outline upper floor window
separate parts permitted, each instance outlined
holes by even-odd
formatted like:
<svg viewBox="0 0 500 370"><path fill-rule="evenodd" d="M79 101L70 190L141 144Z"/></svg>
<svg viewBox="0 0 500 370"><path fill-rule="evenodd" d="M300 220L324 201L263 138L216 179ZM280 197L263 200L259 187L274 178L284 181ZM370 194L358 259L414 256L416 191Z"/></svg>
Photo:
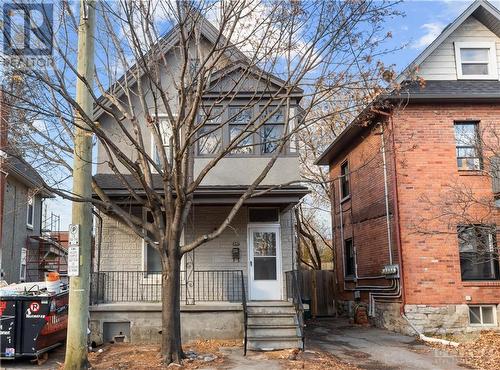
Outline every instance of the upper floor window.
<svg viewBox="0 0 500 370"><path fill-rule="evenodd" d="M158 128L163 147L168 161L170 161L172 155L170 145L171 138L173 134L172 128L170 122L166 116L158 116L157 119ZM153 149L152 154L154 162L159 166L161 166L161 157L156 144L153 133L151 135L151 145Z"/></svg>
<svg viewBox="0 0 500 370"><path fill-rule="evenodd" d="M273 107L268 107L263 114L263 116L266 121L262 126L260 130L261 152L266 154L275 152L278 148L280 144L280 141L283 137L285 122L285 117L283 108Z"/></svg>
<svg viewBox="0 0 500 370"><path fill-rule="evenodd" d="M34 223L34 216L35 218L34 211L35 211L34 204L34 195L31 190L28 191L27 206L27 217L26 224L28 228L33 229Z"/></svg>
<svg viewBox="0 0 500 370"><path fill-rule="evenodd" d="M345 161L341 166L341 177L340 181L341 187L341 198L343 199L349 196L350 194L350 189L349 172L349 168L348 161Z"/></svg>
<svg viewBox="0 0 500 370"><path fill-rule="evenodd" d="M496 280L500 279L498 252L496 242L496 230L495 226L489 225L460 225L457 230L458 234L461 272L462 280Z"/></svg>
<svg viewBox="0 0 500 370"><path fill-rule="evenodd" d="M230 152L233 154L252 154L254 151L254 136L252 130L249 125L252 120L252 109L248 107L229 106L228 110L229 116L229 135L230 143L238 142L237 147Z"/></svg>
<svg viewBox="0 0 500 370"><path fill-rule="evenodd" d="M478 128L478 122L455 122L455 133L456 149L457 163L459 170L480 170L482 166L481 162L480 147L480 138Z"/></svg>
<svg viewBox="0 0 500 370"><path fill-rule="evenodd" d="M455 42L455 54L457 73L458 79L498 79L498 68L496 58L496 50L494 42Z"/></svg>
<svg viewBox="0 0 500 370"><path fill-rule="evenodd" d="M204 156L212 155L220 152L222 145L222 128L220 127L222 120L222 107L203 107L203 111L200 117L200 122L203 126L198 131L197 139L198 145L198 154Z"/></svg>

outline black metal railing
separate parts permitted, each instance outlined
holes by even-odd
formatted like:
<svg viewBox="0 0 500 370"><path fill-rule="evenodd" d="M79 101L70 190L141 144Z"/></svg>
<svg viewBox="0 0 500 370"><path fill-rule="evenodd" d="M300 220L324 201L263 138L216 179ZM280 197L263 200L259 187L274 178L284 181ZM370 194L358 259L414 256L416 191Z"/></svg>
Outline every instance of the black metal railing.
<svg viewBox="0 0 500 370"><path fill-rule="evenodd" d="M91 282L91 304L123 302L160 302L162 295L162 281L161 272L131 271L102 271L92 273ZM185 271L181 271L180 282L180 295L181 301L187 304L194 304L198 302L242 302L246 307L246 296L242 270L194 270L188 275Z"/></svg>
<svg viewBox="0 0 500 370"><path fill-rule="evenodd" d="M240 270L241 274L241 283L242 297L242 301L244 320L244 356L246 356L247 350L247 330L248 322L247 303L245 289L245 284L244 280L243 271Z"/></svg>
<svg viewBox="0 0 500 370"><path fill-rule="evenodd" d="M305 347L304 310L301 291L299 283L299 271L295 270L285 272L286 288L286 295L288 300L291 300L295 307L297 315L298 324L302 341L302 351Z"/></svg>

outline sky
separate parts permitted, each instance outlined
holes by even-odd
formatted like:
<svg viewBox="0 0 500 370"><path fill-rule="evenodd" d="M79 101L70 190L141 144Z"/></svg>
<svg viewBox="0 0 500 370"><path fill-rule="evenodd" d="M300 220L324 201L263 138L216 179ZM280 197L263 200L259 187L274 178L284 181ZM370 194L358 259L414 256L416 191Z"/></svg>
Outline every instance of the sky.
<svg viewBox="0 0 500 370"><path fill-rule="evenodd" d="M385 65L394 65L396 71L401 71L414 59L437 37L442 30L468 7L474 1L458 1L454 0L434 1L415 1L409 0L396 5L397 9L406 14L402 17L398 17L394 19L389 19L385 24L385 28L387 32L391 32L394 37L384 45L389 49L398 49L387 55L383 56L382 60ZM64 201L60 199L47 200L48 210L61 215L61 224L63 229L67 229L67 225L69 225L71 220L71 205L68 201ZM500 1L490 1L495 6L500 8Z"/></svg>

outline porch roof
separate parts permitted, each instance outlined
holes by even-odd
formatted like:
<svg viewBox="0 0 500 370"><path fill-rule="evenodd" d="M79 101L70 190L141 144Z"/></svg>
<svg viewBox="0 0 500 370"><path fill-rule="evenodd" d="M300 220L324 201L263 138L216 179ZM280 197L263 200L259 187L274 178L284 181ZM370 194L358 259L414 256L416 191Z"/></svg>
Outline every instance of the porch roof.
<svg viewBox="0 0 500 370"><path fill-rule="evenodd" d="M309 193L308 187L298 185L294 185L282 186L278 185L276 186L259 186L257 191L267 191L261 195L247 199L246 204L280 204L297 203L303 197ZM209 185L207 186L199 186L194 193L194 204L233 204L244 192L248 186L242 185ZM124 185L123 181L118 175L112 174L95 174L94 179L101 189L109 196L115 198L123 198L124 202L130 203L130 192ZM135 190L139 194L144 194L142 187L132 175L123 175L123 177L130 187ZM156 174L153 177L153 183L155 190L161 193L163 190L162 179L160 175Z"/></svg>

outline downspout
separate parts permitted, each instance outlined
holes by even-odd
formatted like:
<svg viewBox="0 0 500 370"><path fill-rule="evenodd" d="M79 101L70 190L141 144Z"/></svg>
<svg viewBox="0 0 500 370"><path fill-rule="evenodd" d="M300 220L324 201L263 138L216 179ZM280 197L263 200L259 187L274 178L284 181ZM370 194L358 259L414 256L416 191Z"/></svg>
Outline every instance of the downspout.
<svg viewBox="0 0 500 370"><path fill-rule="evenodd" d="M408 323L412 329L416 332L420 339L426 342L433 343L437 343L450 346L456 347L460 346L458 342L450 341L442 339L435 338L429 337L421 333L410 321L405 315L403 312L401 315Z"/></svg>
<svg viewBox="0 0 500 370"><path fill-rule="evenodd" d="M383 165L384 185L385 208L386 212L387 235L388 239L389 251L389 264L392 265L393 263L392 241L390 221L389 204L388 183L387 170L387 166L385 150L384 127L383 121L380 126L381 130L381 144Z"/></svg>

